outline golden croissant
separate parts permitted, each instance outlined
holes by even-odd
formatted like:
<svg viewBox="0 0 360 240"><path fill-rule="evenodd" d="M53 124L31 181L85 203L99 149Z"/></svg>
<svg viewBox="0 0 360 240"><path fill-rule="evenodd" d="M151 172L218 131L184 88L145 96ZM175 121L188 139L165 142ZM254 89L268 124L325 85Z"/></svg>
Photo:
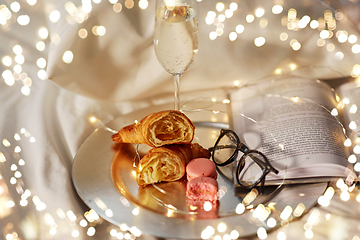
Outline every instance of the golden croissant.
<svg viewBox="0 0 360 240"><path fill-rule="evenodd" d="M210 158L210 152L199 145L200 144L195 143L193 144L177 144L164 146L151 149L140 161L139 165L137 169L137 173L136 177L139 186L143 186L154 183L161 182L170 182L178 180L182 178L185 174L186 164L191 160L195 158Z"/></svg>
<svg viewBox="0 0 360 240"><path fill-rule="evenodd" d="M147 144L152 147L158 147L171 144L188 144L193 140L195 128L190 119L184 114L179 111L172 110L168 110L150 114L141 120L141 121L125 127L119 130L116 134L112 135L112 141L119 143L142 143Z"/></svg>

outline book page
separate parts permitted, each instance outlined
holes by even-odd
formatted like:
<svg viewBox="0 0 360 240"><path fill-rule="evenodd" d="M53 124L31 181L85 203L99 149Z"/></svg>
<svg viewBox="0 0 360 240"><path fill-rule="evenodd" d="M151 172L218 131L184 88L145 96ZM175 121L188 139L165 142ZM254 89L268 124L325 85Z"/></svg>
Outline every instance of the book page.
<svg viewBox="0 0 360 240"><path fill-rule="evenodd" d="M352 139L356 141L360 136L360 80L354 80L356 81L349 82L340 86L336 91L341 99L341 103L343 104L343 109L344 125L352 137Z"/></svg>
<svg viewBox="0 0 360 240"><path fill-rule="evenodd" d="M339 120L330 113L337 105L332 89L326 84L318 80L297 78L293 78L279 79L239 89L231 94L232 117L233 121L232 126L243 142L251 149L256 149L264 153L274 167L280 170L279 174L269 174L266 180L275 179L298 179L304 181L305 178L334 177L346 177L349 172L347 168L349 151L344 145L346 138Z"/></svg>

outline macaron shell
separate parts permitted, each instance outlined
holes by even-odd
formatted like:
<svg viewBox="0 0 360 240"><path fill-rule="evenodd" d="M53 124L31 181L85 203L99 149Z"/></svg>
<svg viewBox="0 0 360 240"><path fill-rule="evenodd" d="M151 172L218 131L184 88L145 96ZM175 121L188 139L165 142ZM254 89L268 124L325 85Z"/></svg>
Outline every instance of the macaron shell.
<svg viewBox="0 0 360 240"><path fill-rule="evenodd" d="M192 160L188 163L186 167L187 179L189 181L194 178L201 177L210 177L216 179L217 177L216 166L214 162L209 159L205 158L197 158Z"/></svg>
<svg viewBox="0 0 360 240"><path fill-rule="evenodd" d="M196 201L216 201L218 198L217 194L218 190L218 184L216 180L210 177L198 177L191 180L187 183L187 197Z"/></svg>

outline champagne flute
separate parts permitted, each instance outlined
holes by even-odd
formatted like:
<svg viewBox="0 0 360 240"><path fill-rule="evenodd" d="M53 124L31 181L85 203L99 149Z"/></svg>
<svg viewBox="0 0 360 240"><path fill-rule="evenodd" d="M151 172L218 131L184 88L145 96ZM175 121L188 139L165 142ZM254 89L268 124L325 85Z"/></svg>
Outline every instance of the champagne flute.
<svg viewBox="0 0 360 240"><path fill-rule="evenodd" d="M164 69L168 72L173 75L175 88L175 102L174 106L175 110L180 110L179 86L181 74L188 69L192 64L198 51L198 28L196 8L196 0L156 0L155 24L154 35L154 42L155 52L158 60Z"/></svg>

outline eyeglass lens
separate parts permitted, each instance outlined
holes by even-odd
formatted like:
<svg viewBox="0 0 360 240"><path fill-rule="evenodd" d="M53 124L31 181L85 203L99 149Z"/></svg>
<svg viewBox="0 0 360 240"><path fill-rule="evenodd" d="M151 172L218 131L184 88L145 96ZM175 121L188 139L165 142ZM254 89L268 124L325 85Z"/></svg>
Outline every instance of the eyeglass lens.
<svg viewBox="0 0 360 240"><path fill-rule="evenodd" d="M267 160L263 159L263 156L255 152L250 152L241 158L241 161L245 161L244 164L243 168L236 172L237 176L236 176L240 184L243 186L251 187L252 186L258 184L264 173L264 172L263 168L259 165L259 161L265 162Z"/></svg>
<svg viewBox="0 0 360 240"><path fill-rule="evenodd" d="M233 155L237 156L237 143L234 138L233 138L231 133L227 133L229 134L223 134L219 139L216 146L215 145L215 149L213 157L214 160L217 165L221 165L225 163L228 164L230 162L226 163ZM233 161L236 159L231 159L231 162Z"/></svg>

